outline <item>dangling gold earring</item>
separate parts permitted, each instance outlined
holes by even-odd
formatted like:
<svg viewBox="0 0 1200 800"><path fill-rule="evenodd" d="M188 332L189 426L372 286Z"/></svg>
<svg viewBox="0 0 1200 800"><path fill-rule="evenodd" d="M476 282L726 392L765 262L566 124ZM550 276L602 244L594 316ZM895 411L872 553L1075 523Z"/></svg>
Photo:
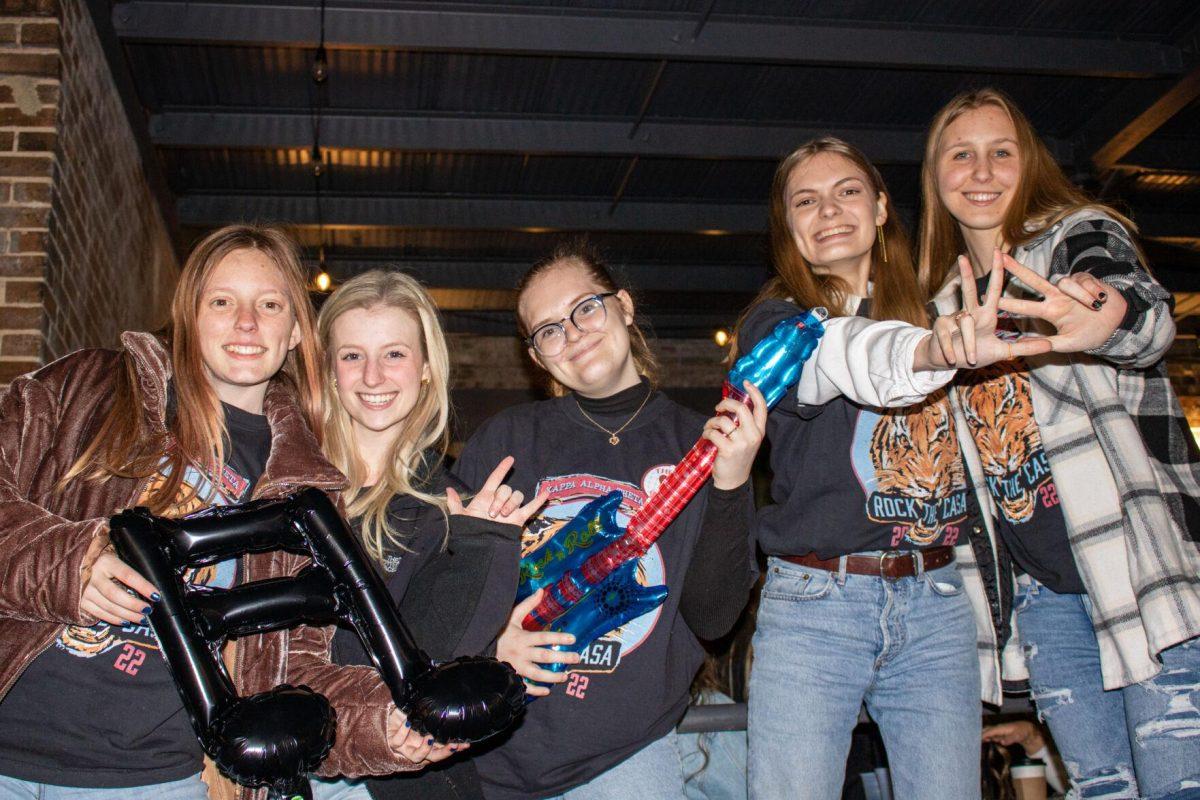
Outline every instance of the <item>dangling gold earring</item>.
<svg viewBox="0 0 1200 800"><path fill-rule="evenodd" d="M877 225L877 233L882 255L882 259L884 263L888 262L886 243L884 232L882 225Z"/></svg>

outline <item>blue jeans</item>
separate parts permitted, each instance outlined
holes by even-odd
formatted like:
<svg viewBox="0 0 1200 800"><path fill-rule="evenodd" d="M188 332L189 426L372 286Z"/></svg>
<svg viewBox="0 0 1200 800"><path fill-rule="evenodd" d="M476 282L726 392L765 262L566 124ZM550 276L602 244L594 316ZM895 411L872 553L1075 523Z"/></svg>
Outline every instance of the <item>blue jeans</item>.
<svg viewBox="0 0 1200 800"><path fill-rule="evenodd" d="M685 790L688 800L747 800L746 760L747 756L747 736L745 731L732 730L700 733L678 734L676 739L681 757L685 778ZM718 703L732 703L732 698L718 692L714 692L705 702Z"/></svg>
<svg viewBox="0 0 1200 800"><path fill-rule="evenodd" d="M202 781L200 772L193 776L181 780L145 786L121 788L89 788L67 787L19 780L11 777L0 776L0 800L208 800L207 785Z"/></svg>
<svg viewBox="0 0 1200 800"><path fill-rule="evenodd" d="M1015 600L1022 645L1030 675L1032 694L1040 716L1049 728L1065 764L1072 785L1071 798L1182 800L1200 796L1200 641L1192 640L1161 652L1163 670L1152 679L1117 690L1104 691L1097 642L1090 615L1090 602L1086 595L1058 594L1031 578L1022 577Z"/></svg>
<svg viewBox="0 0 1200 800"><path fill-rule="evenodd" d="M682 762L676 733L672 731L588 782L547 800L629 800L634 797L640 800L686 800Z"/></svg>
<svg viewBox="0 0 1200 800"><path fill-rule="evenodd" d="M960 574L954 565L900 580L813 569L770 558L758 616L749 699L749 788L753 800L835 800L841 796L851 736L863 702L879 727L889 758L894 796L906 800L963 800L980 795L981 700L975 626Z"/></svg>
<svg viewBox="0 0 1200 800"><path fill-rule="evenodd" d="M321 779L310 774L310 780L313 800L372 800L364 781L360 780L349 780L344 778L330 779Z"/></svg>

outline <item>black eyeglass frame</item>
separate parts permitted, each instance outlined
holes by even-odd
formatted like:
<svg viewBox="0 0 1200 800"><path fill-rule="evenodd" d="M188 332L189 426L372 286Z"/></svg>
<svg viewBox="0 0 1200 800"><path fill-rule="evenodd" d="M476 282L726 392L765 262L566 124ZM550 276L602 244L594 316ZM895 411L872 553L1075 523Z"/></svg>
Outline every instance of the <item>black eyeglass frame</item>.
<svg viewBox="0 0 1200 800"><path fill-rule="evenodd" d="M562 330L564 341L566 336L566 329L564 324L568 321L581 333L587 332L574 320L574 316L578 309L592 300L599 300L604 311L606 322L607 318L607 307L603 301L608 298L617 295L619 291L610 291L590 295L583 298L573 307L569 315L557 321L544 323L532 331L528 337L524 337L521 341L528 347L532 348L545 357L552 357L542 352L535 342L535 339L540 332L548 328L556 327Z"/></svg>

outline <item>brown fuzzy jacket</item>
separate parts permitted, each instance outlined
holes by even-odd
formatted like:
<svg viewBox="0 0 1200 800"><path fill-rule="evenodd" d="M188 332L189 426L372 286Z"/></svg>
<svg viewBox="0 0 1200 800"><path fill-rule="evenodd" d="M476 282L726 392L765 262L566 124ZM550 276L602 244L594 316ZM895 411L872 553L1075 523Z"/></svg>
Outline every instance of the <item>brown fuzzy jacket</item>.
<svg viewBox="0 0 1200 800"><path fill-rule="evenodd" d="M0 399L0 700L34 659L50 645L65 624L88 626L96 622L78 608L90 564L107 543L107 521L114 512L132 506L146 488L147 479L113 478L103 483L79 479L56 492L56 485L92 439L103 418L122 354L111 350L83 350L14 381ZM339 736L319 772L324 775L386 774L418 767L393 753L386 741L385 724L392 703L389 691L372 667L335 667L328 662L333 628L300 627L292 630L239 638L234 649L233 678L240 696L248 696L283 683L304 684L326 696L337 710L339 731L355 731L353 736ZM347 481L323 456L290 390L281 383L271 383L263 405L273 437L265 470L253 492L254 499L279 497L306 485L337 493ZM170 355L155 336L144 333L125 333L121 342L134 359L147 420L162 430L166 424L167 385L171 374ZM277 551L242 557L242 580L246 582L297 573L309 559Z"/></svg>

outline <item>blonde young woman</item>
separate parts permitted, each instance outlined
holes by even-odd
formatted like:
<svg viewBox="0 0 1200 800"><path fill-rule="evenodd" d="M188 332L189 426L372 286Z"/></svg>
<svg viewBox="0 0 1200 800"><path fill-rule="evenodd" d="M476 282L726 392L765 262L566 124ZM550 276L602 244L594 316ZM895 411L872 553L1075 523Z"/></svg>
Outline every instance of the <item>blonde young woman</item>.
<svg viewBox="0 0 1200 800"><path fill-rule="evenodd" d="M398 272L372 271L348 280L329 297L321 311L317 328L325 351L323 428L327 457L350 478L344 496L348 514L419 645L438 661L490 649L508 617L517 582L521 524L540 504L539 498L523 505L523 496L500 483L514 461L504 457L465 508L460 494L465 487L441 467L448 439L449 399L449 361L445 339L432 298L415 279ZM472 763L459 761L448 768L363 782L333 781L315 784L315 797L325 800L356 798L462 798L480 795ZM409 731L400 751L419 767L464 748L454 743L435 743ZM333 640L332 659L343 666L370 662L354 634L340 630ZM354 724L339 724L339 737L353 741L360 732ZM349 775L378 772L369 765L355 765Z"/></svg>
<svg viewBox="0 0 1200 800"><path fill-rule="evenodd" d="M1017 566L1016 617L1034 699L1069 769L1073 796L1115 798L1200 797L1200 711L1193 699L1200 690L1200 560L1196 539L1200 524L1200 457L1168 378L1163 358L1174 337L1171 295L1148 273L1128 219L1088 198L1069 182L1020 110L1001 92L987 89L957 95L937 114L930 128L922 174L921 277L943 313L957 309L960 290L970 299L974 280L998 260L1012 276L999 307L1015 317L1004 322L1008 339L1029 334L1046 336L1054 351L960 378L955 393L971 434L963 444L972 473L986 485L996 525Z"/></svg>
<svg viewBox="0 0 1200 800"><path fill-rule="evenodd" d="M976 654L977 620L988 637L995 637L991 615L976 565L994 566L997 554L980 532L976 500L964 475L953 418L942 386L954 375L946 366L978 367L1013 355L993 334L995 315L938 319L931 334L904 231L879 172L855 146L829 136L803 144L779 164L769 199L772 252L777 275L762 291L739 326L737 349L745 353L777 323L804 308L824 306L833 313L824 338L806 366L797 389L769 414L773 504L760 510L756 523L757 543L770 558L757 620L749 705L749 784L751 797L829 800L840 797L852 730L864 702L880 729L886 746L895 795L906 798L978 797L981 676ZM995 311L1000 283L997 270L983 308ZM1047 349L1046 343L1025 342L1018 348Z"/></svg>
<svg viewBox="0 0 1200 800"><path fill-rule="evenodd" d="M321 454L311 427L319 420L319 360L304 271L292 242L276 229L236 225L215 231L198 243L183 266L166 330L158 334L126 332L118 349L83 349L13 382L0 399L0 572L7 576L0 594L0 777L0 795L7 797L179 800L205 799L200 747L146 617L156 588L116 557L107 542L107 520L115 512L138 504L172 517L210 506L284 495L302 484L336 492L345 479ZM287 665L302 672L308 685L328 696L341 717L370 716L378 725L354 742L338 740L330 757L336 763L354 748L399 766L407 762L389 748L386 736L387 707L371 703L367 686L381 683L374 675L329 674L325 630L305 629L237 639L235 686L243 696L271 688ZM198 570L188 578L193 584L222 587L296 571L305 563L301 557L260 554Z"/></svg>

